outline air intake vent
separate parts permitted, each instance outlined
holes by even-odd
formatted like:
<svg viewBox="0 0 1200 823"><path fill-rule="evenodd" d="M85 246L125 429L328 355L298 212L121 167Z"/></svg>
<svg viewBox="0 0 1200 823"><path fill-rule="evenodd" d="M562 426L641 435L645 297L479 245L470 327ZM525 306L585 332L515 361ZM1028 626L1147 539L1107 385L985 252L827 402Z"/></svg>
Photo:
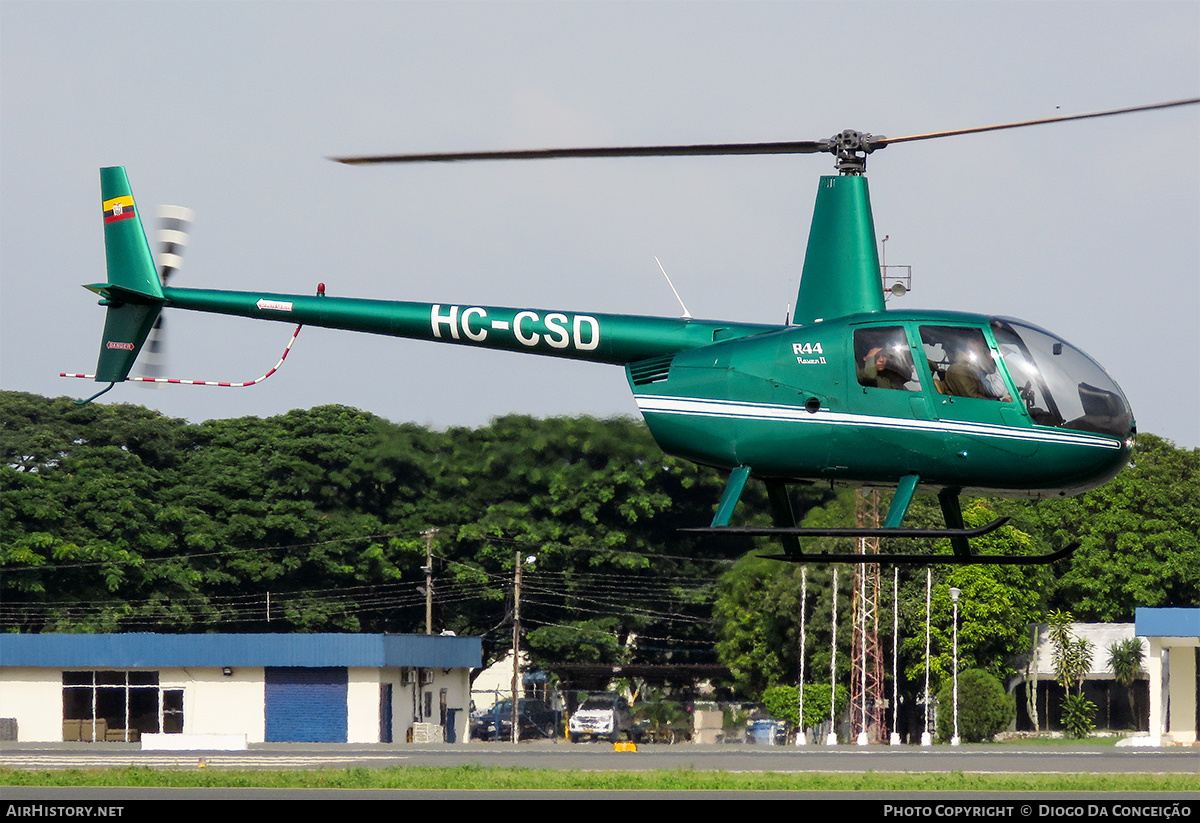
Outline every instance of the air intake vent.
<svg viewBox="0 0 1200 823"><path fill-rule="evenodd" d="M645 385L667 380L669 368L674 355L670 355L662 357L652 358L628 365L631 382L636 386Z"/></svg>

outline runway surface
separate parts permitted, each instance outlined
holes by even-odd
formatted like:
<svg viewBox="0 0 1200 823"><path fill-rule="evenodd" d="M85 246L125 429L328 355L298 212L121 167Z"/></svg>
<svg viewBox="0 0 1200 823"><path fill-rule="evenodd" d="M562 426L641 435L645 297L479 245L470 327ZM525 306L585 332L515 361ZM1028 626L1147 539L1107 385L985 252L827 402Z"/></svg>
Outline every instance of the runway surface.
<svg viewBox="0 0 1200 823"><path fill-rule="evenodd" d="M259 744L241 752L142 752L137 744L0 744L0 766L20 769L103 768L134 766L149 768L197 768L202 757L206 767L236 769L373 768L414 765L451 767L465 765L538 769L619 770L688 769L733 771L858 772L1095 773L1168 773L1200 775L1200 749L1192 747L1148 748L1117 748L1110 746L1028 746L1019 744L916 747L912 746L812 746L804 747L725 745L641 745L636 752L615 752L606 744L574 744L539 741L515 745L504 743L475 743L456 745Z"/></svg>

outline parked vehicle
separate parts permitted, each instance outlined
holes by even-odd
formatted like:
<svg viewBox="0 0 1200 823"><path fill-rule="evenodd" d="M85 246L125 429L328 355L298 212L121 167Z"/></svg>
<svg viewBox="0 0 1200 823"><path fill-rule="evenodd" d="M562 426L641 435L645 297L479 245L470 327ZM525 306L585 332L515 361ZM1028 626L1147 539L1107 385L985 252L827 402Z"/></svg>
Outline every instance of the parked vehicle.
<svg viewBox="0 0 1200 823"><path fill-rule="evenodd" d="M523 698L518 701L519 725L521 739L533 739L555 737L558 731L558 713L545 703L531 698ZM471 717L470 730L471 738L477 740L510 740L512 724L511 699L507 698L497 702L492 708L473 713Z"/></svg>
<svg viewBox="0 0 1200 823"><path fill-rule="evenodd" d="M636 738L637 734L630 706L624 698L615 693L600 693L588 697L570 718L568 722L569 739L573 743L585 738L609 740L615 742L625 737Z"/></svg>

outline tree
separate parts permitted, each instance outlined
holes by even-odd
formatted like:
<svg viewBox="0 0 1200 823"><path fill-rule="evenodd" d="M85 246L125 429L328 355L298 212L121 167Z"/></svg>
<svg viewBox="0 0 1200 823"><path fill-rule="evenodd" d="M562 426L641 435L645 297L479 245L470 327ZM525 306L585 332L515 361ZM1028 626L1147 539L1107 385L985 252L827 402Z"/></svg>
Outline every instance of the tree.
<svg viewBox="0 0 1200 823"><path fill-rule="evenodd" d="M960 588L960 662L964 667L985 669L1002 679L1012 674L1011 659L1028 648L1030 639L1024 627L1042 616L1053 573L1045 567L993 566L934 567L931 662L934 692L951 672L952 638L950 587ZM754 697L771 685L796 681L802 570L750 555L742 558L723 579L714 611L718 634L717 650L742 692ZM925 660L925 572L902 571L900 607L902 666L909 683L923 684ZM808 616L807 670L814 681L829 670L831 653L832 568L812 565L808 570ZM838 678L848 677L851 633L849 604L853 570L841 566L838 577ZM1007 527L972 541L977 550L994 555L1030 555L1041 551L1029 534ZM806 526L846 525L853 522L853 494L847 493L809 511L803 522ZM940 507L926 496L913 501L909 525L916 527L942 525ZM963 508L967 526L982 526L997 515L989 502L977 499ZM805 550L854 552L853 540L814 539ZM892 605L889 592L880 610L881 642L889 643ZM949 545L935 545L932 551L949 553Z"/></svg>
<svg viewBox="0 0 1200 823"><path fill-rule="evenodd" d="M1048 616L1049 631L1056 679L1066 692L1063 702L1063 725L1069 736L1077 738L1087 738L1094 727L1095 705L1083 695L1083 682L1091 668L1093 652L1091 642L1085 638L1073 638L1071 627L1073 618L1070 612L1056 610Z"/></svg>
<svg viewBox="0 0 1200 823"><path fill-rule="evenodd" d="M802 586L802 571L799 565L764 559L751 552L740 559L721 579L719 593L712 612L718 638L716 648L722 663L730 669L739 692L755 698L772 685L796 683L798 674L799 634ZM832 607L832 569L828 566L808 567L808 600L803 605L809 619L806 652L807 672L829 673ZM851 522L853 507L853 496L847 492L819 507L822 498L804 497L800 502L810 508L801 523L812 526ZM846 568L839 575L839 648L847 648L851 638L847 606L852 577ZM839 658L838 678L848 677L849 665L843 653ZM813 547L832 545L827 539L812 542ZM837 550L850 550L841 544ZM769 546L776 553L778 546Z"/></svg>
<svg viewBox="0 0 1200 823"><path fill-rule="evenodd" d="M1001 504L1005 512L1013 515L1015 524L1052 550L1078 541L1079 547L1065 565L1051 593L1051 607L1071 610L1081 621L1132 622L1135 607L1193 606L1200 587L1200 449L1180 449L1161 437L1139 433L1130 465L1107 484L1078 497L1027 503L1012 500Z"/></svg>
<svg viewBox="0 0 1200 823"><path fill-rule="evenodd" d="M1114 675L1114 680L1126 690L1130 712L1134 724L1138 723L1138 717L1135 706L1135 695L1133 687L1142 673L1143 649L1142 642L1139 638L1133 637L1112 643L1108 648L1108 664Z"/></svg>
<svg viewBox="0 0 1200 823"><path fill-rule="evenodd" d="M636 717L656 742L674 743L686 737L691 731L691 720L686 709L676 700L669 699L662 690L649 690L644 693L634 709Z"/></svg>
<svg viewBox="0 0 1200 823"><path fill-rule="evenodd" d="M537 556L537 564L525 574L521 619L529 628L529 648L534 665L579 662L611 664L663 660L712 662L711 608L716 568L727 566L728 546L719 540L682 535L678 529L710 520L722 484L718 473L663 455L641 423L625 419L561 418L541 421L510 415L479 429L449 430L448 467L429 493L438 503L445 569L460 588L481 591L481 598L455 610L477 625L499 626L506 621L504 596L516 546Z"/></svg>
<svg viewBox="0 0 1200 823"><path fill-rule="evenodd" d="M1040 619L1053 581L1052 572L1045 566L976 565L972 566L934 567L931 603L931 688L935 693L952 674L953 610L950 588L959 588L959 667L984 669L1003 681L1015 673L1011 660L1029 648L1031 640L1025 626ZM925 626L925 574L909 576L901 592L901 624L910 627L901 643L905 658L905 674L911 682L924 682L925 632L913 630ZM995 532L972 540L972 549L991 555L1034 555L1042 551L1030 535L1009 525ZM967 527L984 525L997 515L990 502L976 499L962 510Z"/></svg>
<svg viewBox="0 0 1200 823"><path fill-rule="evenodd" d="M726 479L720 472L667 457L638 420L504 416L483 427L433 431L340 406L324 406L263 419L249 417L192 424L131 405L87 404L0 391L0 585L2 629L22 631L424 631L424 529L440 529L434 541L434 619L438 627L483 636L489 653L507 645L514 550L539 557L526 576L521 608L534 663L714 662L714 648L747 697L797 677L801 568L746 554L754 546L777 553L775 543L682 534L679 529L708 522ZM1198 453L1142 434L1134 466L1106 487L1074 501L968 503L963 513L969 525L980 525L1000 510L1014 515L1014 525L972 542L990 554L1040 553L1082 533L1085 543L1057 588L1051 567L940 567L934 572L934 676L950 672L949 586L961 588L961 653L965 665L1006 675L1008 657L1028 643L1020 628L1051 605L1080 599L1091 618L1129 620L1133 605L1189 604L1200 585ZM808 568L806 665L813 681L830 672L832 569ZM902 666L913 682L924 681L924 571L905 570L901 586ZM793 504L809 526L853 523L853 497L816 487L792 489ZM841 568L838 586L838 679L848 673L850 569ZM737 510L739 525L771 522L761 484L749 485ZM905 526L941 525L941 515L930 495L917 495ZM854 551L848 544L825 538L807 543L806 550ZM885 598L879 623L891 628L890 600Z"/></svg>
<svg viewBox="0 0 1200 823"><path fill-rule="evenodd" d="M1015 715L1015 698L1006 692L999 680L990 673L977 669L968 669L959 673L958 716L958 734L965 742L981 742L990 739L1009 726ZM952 682L947 682L937 696L939 708L937 723L938 738L944 741L950 739L954 733L954 718L952 709L954 698Z"/></svg>
<svg viewBox="0 0 1200 823"><path fill-rule="evenodd" d="M764 691L762 698L763 707L772 719L787 721L789 735L799 721L805 729L813 728L830 720L830 687L828 683L805 684L804 693L804 704L802 716L799 710L799 690L797 686L787 685L774 686ZM849 700L849 692L845 686L838 684L835 701L832 707L834 716L840 718L847 712Z"/></svg>
<svg viewBox="0 0 1200 823"><path fill-rule="evenodd" d="M434 526L434 618L439 627L483 636L489 655L507 644L513 558L518 548L539 558L527 575L522 607L535 663L713 662L711 610L717 574L729 566L729 544L718 539L682 536L678 529L708 521L724 482L718 472L664 456L640 422L628 419L503 417L483 427L436 432L340 406L324 406L263 419L251 417L191 424L130 405L75 405L69 400L0 391L0 593L5 599L4 628L25 631L211 630L238 631L423 631L425 530Z"/></svg>

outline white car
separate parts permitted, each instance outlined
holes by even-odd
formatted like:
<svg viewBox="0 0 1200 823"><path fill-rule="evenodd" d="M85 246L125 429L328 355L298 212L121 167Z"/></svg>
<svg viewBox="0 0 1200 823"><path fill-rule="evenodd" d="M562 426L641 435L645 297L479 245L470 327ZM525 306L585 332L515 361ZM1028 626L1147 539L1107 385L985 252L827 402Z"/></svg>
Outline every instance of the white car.
<svg viewBox="0 0 1200 823"><path fill-rule="evenodd" d="M615 742L626 736L633 737L634 727L632 712L628 703L624 698L614 693L600 693L588 697L570 718L568 724L568 734L571 742L578 742L581 738L605 739Z"/></svg>

